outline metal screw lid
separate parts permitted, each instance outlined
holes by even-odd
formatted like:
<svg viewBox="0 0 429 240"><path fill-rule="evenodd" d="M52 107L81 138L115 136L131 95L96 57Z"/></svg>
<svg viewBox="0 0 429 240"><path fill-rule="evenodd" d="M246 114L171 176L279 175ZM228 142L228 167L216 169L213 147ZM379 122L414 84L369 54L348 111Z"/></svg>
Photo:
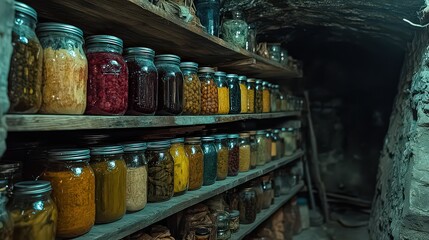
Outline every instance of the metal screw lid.
<svg viewBox="0 0 429 240"><path fill-rule="evenodd" d="M88 149L75 149L69 148L71 149L53 149L49 150L47 154L48 156L48 160L53 161L77 161L88 160L90 157L90 150Z"/></svg>
<svg viewBox="0 0 429 240"><path fill-rule="evenodd" d="M37 12L33 8L28 5L21 2L15 2L15 12L19 12L27 15L34 19L36 22L37 20Z"/></svg>
<svg viewBox="0 0 429 240"><path fill-rule="evenodd" d="M161 55L156 55L155 58L155 64L156 62L171 61L177 63L175 64L180 64L181 58L179 56L171 54L159 54Z"/></svg>
<svg viewBox="0 0 429 240"><path fill-rule="evenodd" d="M90 154L93 155L103 155L116 154L120 154L124 152L123 149L124 148L120 145L110 145L108 146L95 146L90 148L91 150Z"/></svg>
<svg viewBox="0 0 429 240"><path fill-rule="evenodd" d="M172 145L171 144L170 140L165 140L163 141L149 142L147 148L150 149L161 149L168 148Z"/></svg>
<svg viewBox="0 0 429 240"><path fill-rule="evenodd" d="M30 195L35 195L42 194L48 192L52 190L51 183L48 181L43 181L39 180L41 181L25 181L19 182L14 185L14 189L13 193L15 196Z"/></svg>
<svg viewBox="0 0 429 240"><path fill-rule="evenodd" d="M185 138L185 143L199 143L201 142L201 138L199 137L187 137L189 138Z"/></svg>
<svg viewBox="0 0 429 240"><path fill-rule="evenodd" d="M255 83L256 81L256 79L254 78L248 78L247 81L249 83Z"/></svg>
<svg viewBox="0 0 429 240"><path fill-rule="evenodd" d="M204 141L213 141L216 139L212 136L206 136L201 138L203 142Z"/></svg>
<svg viewBox="0 0 429 240"><path fill-rule="evenodd" d="M230 212L230 220L231 218L235 218L239 217L240 213L238 210L234 210Z"/></svg>
<svg viewBox="0 0 429 240"><path fill-rule="evenodd" d="M259 79L257 79L256 81L256 85L257 83L258 85L263 83L263 81Z"/></svg>
<svg viewBox="0 0 429 240"><path fill-rule="evenodd" d="M117 37L110 35L93 35L86 38L86 45L88 46L94 44L110 44L118 46L122 48L123 46L123 40Z"/></svg>
<svg viewBox="0 0 429 240"><path fill-rule="evenodd" d="M268 86L269 84L269 82L265 81L263 81L262 84L264 86Z"/></svg>
<svg viewBox="0 0 429 240"><path fill-rule="evenodd" d="M236 74L227 74L227 76L226 77L230 79L234 79L234 80L238 78L238 75Z"/></svg>
<svg viewBox="0 0 429 240"><path fill-rule="evenodd" d="M240 133L239 136L242 137L250 137L250 133L246 132L242 132L244 133Z"/></svg>
<svg viewBox="0 0 429 240"><path fill-rule="evenodd" d="M148 56L153 59L155 55L155 51L153 49L144 47L132 47L124 49L124 54L125 56L138 55Z"/></svg>
<svg viewBox="0 0 429 240"><path fill-rule="evenodd" d="M256 131L256 133L257 135L266 134L266 131L264 130L260 130Z"/></svg>
<svg viewBox="0 0 429 240"><path fill-rule="evenodd" d="M123 143L122 145L124 153L125 152L129 152L142 151L146 149L147 147L147 143L143 142L131 142L129 143Z"/></svg>
<svg viewBox="0 0 429 240"><path fill-rule="evenodd" d="M46 22L48 23L39 23L36 30L38 34L43 35L45 34L48 35L53 32L61 32L70 33L75 35L81 38L83 38L83 31L80 29L74 26L66 24L60 23L50 22Z"/></svg>
<svg viewBox="0 0 429 240"><path fill-rule="evenodd" d="M232 139L233 138L238 138L239 136L239 134L228 134L227 137L228 138Z"/></svg>
<svg viewBox="0 0 429 240"><path fill-rule="evenodd" d="M214 75L220 77L226 77L226 73L221 71L216 71Z"/></svg>
<svg viewBox="0 0 429 240"><path fill-rule="evenodd" d="M214 135L214 138L217 140L221 140L226 139L228 135L226 134L217 134L219 135Z"/></svg>
<svg viewBox="0 0 429 240"><path fill-rule="evenodd" d="M172 144L175 143L182 143L186 140L183 138L173 138L175 139L171 139L170 141Z"/></svg>
<svg viewBox="0 0 429 240"><path fill-rule="evenodd" d="M210 67L200 67L198 70L198 72L203 73L215 73L215 72L214 68Z"/></svg>
<svg viewBox="0 0 429 240"><path fill-rule="evenodd" d="M241 81L247 81L247 77L245 76L238 76L238 80Z"/></svg>
<svg viewBox="0 0 429 240"><path fill-rule="evenodd" d="M180 64L180 68L185 69L198 70L198 63L192 62L183 62L181 63Z"/></svg>

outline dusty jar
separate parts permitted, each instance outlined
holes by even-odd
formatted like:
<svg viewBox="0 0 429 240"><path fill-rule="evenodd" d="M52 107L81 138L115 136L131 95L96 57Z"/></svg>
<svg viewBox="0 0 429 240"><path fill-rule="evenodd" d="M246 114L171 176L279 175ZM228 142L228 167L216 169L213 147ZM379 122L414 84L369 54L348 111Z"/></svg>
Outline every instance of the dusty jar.
<svg viewBox="0 0 429 240"><path fill-rule="evenodd" d="M256 131L251 131L249 132L250 136L249 138L251 151L250 158L250 168L253 169L255 168L257 164L258 150L258 145L256 139Z"/></svg>
<svg viewBox="0 0 429 240"><path fill-rule="evenodd" d="M189 174L189 190L195 190L200 189L203 183L204 161L204 156L203 151L201 147L201 139L198 137L194 137L190 138L186 138L185 141L185 150L189 160L189 164L192 169Z"/></svg>
<svg viewBox="0 0 429 240"><path fill-rule="evenodd" d="M262 113L263 111L263 95L262 84L262 80L256 80L255 85L255 113Z"/></svg>
<svg viewBox="0 0 429 240"><path fill-rule="evenodd" d="M240 192L239 210L240 212L240 223L243 224L249 224L254 222L256 218L257 211L256 207L255 207L257 203L257 199L255 190L252 188L246 188Z"/></svg>
<svg viewBox="0 0 429 240"><path fill-rule="evenodd" d="M257 153L257 161L256 165L258 166L262 166L266 164L266 155L267 143L265 138L266 132L267 131L261 130L259 131L257 131L255 136L258 148Z"/></svg>
<svg viewBox="0 0 429 240"><path fill-rule="evenodd" d="M240 89L241 107L241 112L239 113L247 113L248 111L248 105L247 107L248 101L248 94L246 82L247 81L247 77L245 76L239 76L238 79Z"/></svg>
<svg viewBox="0 0 429 240"><path fill-rule="evenodd" d="M234 74L229 74L225 77L227 77L227 79L229 90L230 105L230 109L229 113L232 114L239 114L241 111L241 95L240 86L238 80L238 75Z"/></svg>
<svg viewBox="0 0 429 240"><path fill-rule="evenodd" d="M230 105L229 90L228 85L226 79L226 74L227 73L218 71L219 72L215 72L215 81L217 85L218 91L218 114L227 114L229 113Z"/></svg>
<svg viewBox="0 0 429 240"><path fill-rule="evenodd" d="M231 13L232 17L231 19L227 19L223 21L222 28L222 35L224 40L238 46L245 49L247 40L248 34L248 25L244 20L244 19L243 15L241 11L232 11Z"/></svg>
<svg viewBox="0 0 429 240"><path fill-rule="evenodd" d="M227 135L216 135L215 138L215 143L217 154L217 180L225 180L228 174L228 162L229 152L227 142Z"/></svg>
<svg viewBox="0 0 429 240"><path fill-rule="evenodd" d="M250 167L251 153L250 138L249 140L250 134L248 133L240 133L239 136L239 171L241 172L245 172L249 171Z"/></svg>
<svg viewBox="0 0 429 240"><path fill-rule="evenodd" d="M239 171L239 155L240 151L239 150L239 143L238 139L239 135L237 134L229 134L228 137L228 148L229 152L228 163L228 176L237 176Z"/></svg>
<svg viewBox="0 0 429 240"><path fill-rule="evenodd" d="M186 152L184 145L184 138L176 138L171 140L170 153L173 159L174 163L174 192L175 196L183 194L188 190L189 182L189 171L190 173L189 164L189 159Z"/></svg>
<svg viewBox="0 0 429 240"><path fill-rule="evenodd" d="M218 112L218 91L217 86L214 80L214 69L210 67L201 67L203 68L199 68L199 76L201 83L201 114L217 114Z"/></svg>
<svg viewBox="0 0 429 240"><path fill-rule="evenodd" d="M255 113L255 91L256 83L255 85L256 80L254 78L250 78L246 80L247 86L247 112L250 113Z"/></svg>
<svg viewBox="0 0 429 240"><path fill-rule="evenodd" d="M271 108L271 94L270 92L269 83L265 81L262 84L262 111L263 113L267 113L270 112Z"/></svg>
<svg viewBox="0 0 429 240"><path fill-rule="evenodd" d="M198 64L193 62L182 62L180 65L183 74L184 80L184 87L183 91L184 91L183 113L190 115L199 115L201 110L201 84L197 73L198 69Z"/></svg>

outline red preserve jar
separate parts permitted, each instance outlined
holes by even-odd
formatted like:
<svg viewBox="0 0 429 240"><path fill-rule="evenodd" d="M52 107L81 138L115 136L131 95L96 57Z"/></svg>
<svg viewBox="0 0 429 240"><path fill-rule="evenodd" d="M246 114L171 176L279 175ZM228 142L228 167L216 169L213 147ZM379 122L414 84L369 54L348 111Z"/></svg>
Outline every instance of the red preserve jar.
<svg viewBox="0 0 429 240"><path fill-rule="evenodd" d="M128 103L128 70L124 58L122 57L123 41L116 37L108 35L95 35L87 38L86 41L86 50L88 62L88 82L87 103L86 114L105 115L122 115L126 112Z"/></svg>
<svg viewBox="0 0 429 240"><path fill-rule="evenodd" d="M154 50L142 47L133 47L124 49L125 62L126 61L129 73L128 103L128 109L127 114L136 115L153 115L155 112L157 107L158 75L157 70L154 64Z"/></svg>

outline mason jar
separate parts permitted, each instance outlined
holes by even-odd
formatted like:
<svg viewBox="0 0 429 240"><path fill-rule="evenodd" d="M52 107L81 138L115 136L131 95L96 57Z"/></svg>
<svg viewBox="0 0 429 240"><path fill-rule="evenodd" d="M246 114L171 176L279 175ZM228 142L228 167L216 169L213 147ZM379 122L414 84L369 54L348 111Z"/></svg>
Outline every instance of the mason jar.
<svg viewBox="0 0 429 240"><path fill-rule="evenodd" d="M228 148L229 152L228 163L228 176L237 176L239 171L239 143L238 139L239 135L237 134L229 134L228 137Z"/></svg>
<svg viewBox="0 0 429 240"><path fill-rule="evenodd" d="M182 62L180 65L183 74L184 80L184 87L183 91L184 91L183 113L189 115L199 115L201 111L201 84L197 73L198 69L198 64L194 62Z"/></svg>
<svg viewBox="0 0 429 240"><path fill-rule="evenodd" d="M215 135L215 143L217 154L217 180L225 180L228 174L228 162L229 152L227 142L227 135L225 134L218 134L220 135Z"/></svg>
<svg viewBox="0 0 429 240"><path fill-rule="evenodd" d="M255 85L255 113L262 113L263 111L263 95L262 84L262 80L256 80Z"/></svg>
<svg viewBox="0 0 429 240"><path fill-rule="evenodd" d="M173 159L174 163L174 192L175 196L183 194L188 190L189 184L189 176L190 170L189 159L186 152L184 145L184 138L176 138L169 141L171 142L170 153Z"/></svg>
<svg viewBox="0 0 429 240"><path fill-rule="evenodd" d="M241 172L245 172L249 171L250 167L251 153L250 138L250 134L248 133L240 133L239 136L239 171Z"/></svg>
<svg viewBox="0 0 429 240"><path fill-rule="evenodd" d="M255 113L255 95L256 79L252 78L250 78L246 80L247 86L247 112L250 113Z"/></svg>
<svg viewBox="0 0 429 240"><path fill-rule="evenodd" d="M207 136L201 138L202 140L202 146L204 157L204 163L203 184L204 186L211 185L215 183L217 178L217 155L216 148L214 142L215 138L213 137Z"/></svg>
<svg viewBox="0 0 429 240"><path fill-rule="evenodd" d="M270 112L271 108L271 95L270 90L269 83L265 81L263 81L262 84L262 111L263 113L267 113Z"/></svg>
<svg viewBox="0 0 429 240"><path fill-rule="evenodd" d="M228 114L230 109L230 108L229 88L226 79L226 73L224 72L216 71L214 77L215 75L215 81L217 85L218 93L218 114Z"/></svg>
<svg viewBox="0 0 429 240"><path fill-rule="evenodd" d="M257 154L257 161L256 165L258 166L262 166L266 164L266 153L267 143L265 138L266 134L266 131L262 130L258 130L260 131L257 131L255 136L258 147Z"/></svg>
<svg viewBox="0 0 429 240"><path fill-rule="evenodd" d="M239 113L247 113L248 108L247 103L248 105L248 94L246 82L247 81L247 77L245 76L239 76L238 79L240 90L240 96L241 108L241 112Z"/></svg>
<svg viewBox="0 0 429 240"><path fill-rule="evenodd" d="M240 87L238 81L238 75L234 74L230 74L226 75L227 79L229 90L230 108L229 113L232 114L239 114L241 111L241 98Z"/></svg>
<svg viewBox="0 0 429 240"><path fill-rule="evenodd" d="M244 17L242 11L241 11L236 10L231 12L232 18L230 19L225 19L223 20L222 29L222 36L224 40L233 44L239 47L244 48L246 47L246 45L248 34L248 25L244 19Z"/></svg>
<svg viewBox="0 0 429 240"><path fill-rule="evenodd" d="M190 171L189 180L189 190L195 190L199 189L203 185L204 161L204 155L203 151L201 147L201 139L198 137L193 137L189 138L185 138L185 150L188 157L190 166L192 166L192 171Z"/></svg>
<svg viewBox="0 0 429 240"><path fill-rule="evenodd" d="M214 79L214 74L215 72L213 68L209 67L201 67L198 71L199 78L201 82L201 114L217 114L218 112L218 91L217 86Z"/></svg>
<svg viewBox="0 0 429 240"><path fill-rule="evenodd" d="M240 224L250 224L254 222L256 218L257 211L256 207L257 201L256 193L254 189L250 187L251 188L246 188L240 192L239 210L240 212Z"/></svg>

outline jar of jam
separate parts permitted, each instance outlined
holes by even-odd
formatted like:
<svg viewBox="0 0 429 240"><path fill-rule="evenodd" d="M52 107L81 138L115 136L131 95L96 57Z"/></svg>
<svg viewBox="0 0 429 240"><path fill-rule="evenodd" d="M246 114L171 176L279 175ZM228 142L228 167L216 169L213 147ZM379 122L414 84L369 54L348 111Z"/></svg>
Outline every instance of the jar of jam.
<svg viewBox="0 0 429 240"><path fill-rule="evenodd" d="M42 76L43 50L35 31L37 20L37 14L35 10L29 6L20 2L15 2L15 19L12 34L12 40L13 50L10 63L10 67L8 81L8 94L10 105L9 112L16 113L36 113L40 108L42 101Z"/></svg>
<svg viewBox="0 0 429 240"><path fill-rule="evenodd" d="M189 160L189 164L192 169L189 174L189 190L195 190L199 189L203 185L204 161L204 156L203 151L201 147L201 139L198 137L194 137L190 138L186 138L185 141L185 150Z"/></svg>
<svg viewBox="0 0 429 240"><path fill-rule="evenodd" d="M218 91L217 86L214 80L214 69L210 67L202 67L198 69L199 73L199 77L201 82L201 114L217 114L218 112Z"/></svg>
<svg viewBox="0 0 429 240"><path fill-rule="evenodd" d="M238 139L239 135L237 134L229 134L228 137L228 148L229 152L228 159L228 176L236 176L238 175L239 167L239 143Z"/></svg>
<svg viewBox="0 0 429 240"><path fill-rule="evenodd" d="M249 171L250 167L251 151L250 142L250 138L249 140L250 134L248 133L240 133L239 136L239 171L241 172L245 172Z"/></svg>
<svg viewBox="0 0 429 240"><path fill-rule="evenodd" d="M85 234L94 226L96 210L95 203L95 176L93 171L89 164L90 156L90 149L53 149L48 152L48 161L46 170L42 174L40 178L50 182L52 187L52 198L59 210L58 213L56 236L60 238L73 238Z"/></svg>
<svg viewBox="0 0 429 240"><path fill-rule="evenodd" d="M183 62L179 65L183 73L184 83L183 89L184 93L183 106L183 113L189 115L199 115L201 110L201 85L200 80L197 73L198 69L198 64L193 62Z"/></svg>
<svg viewBox="0 0 429 240"><path fill-rule="evenodd" d="M70 25L58 23L40 23L37 28L37 32L43 49L43 69L42 100L41 113L52 114L83 114L86 108L87 100L88 62L83 49L83 32L78 28Z"/></svg>
<svg viewBox="0 0 429 240"><path fill-rule="evenodd" d="M119 145L110 145L108 146L99 146L91 147L91 159L90 163L95 175L95 196L96 216L95 223L109 223L118 220L123 217L126 211L126 182L127 168L123 156L123 148Z"/></svg>
<svg viewBox="0 0 429 240"><path fill-rule="evenodd" d="M189 174L190 170L189 159L186 153L184 145L184 138L176 138L171 140L170 153L173 159L174 163L174 192L175 196L183 194L188 190L189 182Z"/></svg>
<svg viewBox="0 0 429 240"><path fill-rule="evenodd" d="M40 239L55 239L58 211L56 206L50 195L52 190L50 182L46 181L25 181L15 184L13 196L8 207L13 221L14 230L13 239L17 240Z"/></svg>
<svg viewBox="0 0 429 240"><path fill-rule="evenodd" d="M239 76L238 79L240 91L240 95L241 101L240 99L241 105L241 112L239 113L247 113L248 108L247 103L248 105L248 94L246 82L247 81L247 77L245 76Z"/></svg>
<svg viewBox="0 0 429 240"><path fill-rule="evenodd" d="M127 167L126 196L126 210L129 212L133 212L138 211L142 209L146 206L147 202L147 193L148 171L147 163L146 158L144 154L148 144L141 142L137 142L135 143L126 143L122 144L124 151L124 159Z"/></svg>
<svg viewBox="0 0 429 240"><path fill-rule="evenodd" d="M89 65L88 78L88 93L86 114L102 115L122 115L126 112L128 105L128 68L122 55L123 45L123 41L115 36L105 35L94 35L86 38L86 51Z"/></svg>
<svg viewBox="0 0 429 240"><path fill-rule="evenodd" d="M145 155L147 159L148 163L148 173L149 177L148 186L148 202L159 202L169 200L174 194L174 162L172 157L169 151L170 147L170 141L160 141L158 142L153 142L149 143Z"/></svg>
<svg viewBox="0 0 429 240"><path fill-rule="evenodd" d="M8 182L5 180L0 180L0 239L8 240L12 240L13 238L13 219L12 219L10 214L6 207L6 205L8 201L7 194L8 196L7 190L7 186Z"/></svg>
<svg viewBox="0 0 429 240"><path fill-rule="evenodd" d="M204 177L203 184L205 186L214 184L216 182L217 174L217 155L216 148L214 142L215 138L213 137L202 137L202 146L204 157L204 168L203 179Z"/></svg>
<svg viewBox="0 0 429 240"><path fill-rule="evenodd" d="M251 153L250 156L250 168L253 169L257 166L258 148L258 144L256 140L256 131L251 131L249 132L250 136L249 138L250 144Z"/></svg>
<svg viewBox="0 0 429 240"><path fill-rule="evenodd" d="M263 98L262 81L263 80L256 80L255 85L255 113L262 113L263 111L263 104L262 106Z"/></svg>
<svg viewBox="0 0 429 240"><path fill-rule="evenodd" d="M265 136L266 136L266 131L262 130L258 130L260 131L257 131L255 137L258 149L257 152L257 160L256 165L258 166L262 166L266 164L266 154L267 144Z"/></svg>
<svg viewBox="0 0 429 240"><path fill-rule="evenodd" d="M240 223L243 224L250 224L254 222L256 218L256 209L255 207L257 202L255 189L251 188L246 188L240 192L239 210L240 212Z"/></svg>
<svg viewBox="0 0 429 240"><path fill-rule="evenodd" d="M229 89L228 86L226 79L226 73L224 72L217 71L214 75L218 91L218 114L228 114L230 109Z"/></svg>
<svg viewBox="0 0 429 240"><path fill-rule="evenodd" d="M246 82L247 90L247 112L250 113L255 113L255 91L256 83L255 85L256 79L252 78L248 78Z"/></svg>
<svg viewBox="0 0 429 240"><path fill-rule="evenodd" d="M183 76L182 72L180 68L180 57L175 55L168 54L164 54L155 56L155 64L158 71L158 105L157 114L164 115L180 115L183 110L183 103L184 98L183 89Z"/></svg>
<svg viewBox="0 0 429 240"><path fill-rule="evenodd" d="M217 154L217 180L225 180L228 174L228 163L229 153L227 141L227 135L215 135L215 143Z"/></svg>
<svg viewBox="0 0 429 240"><path fill-rule="evenodd" d="M263 113L267 113L270 112L271 108L271 97L270 88L269 85L271 84L263 80L262 85L262 111Z"/></svg>
<svg viewBox="0 0 429 240"><path fill-rule="evenodd" d="M228 74L227 77L226 75L229 89L230 105L230 109L229 113L232 114L239 114L241 111L241 97L240 86L238 82L238 75L234 74Z"/></svg>
<svg viewBox="0 0 429 240"><path fill-rule="evenodd" d="M142 47L133 47L124 49L124 57L127 64L129 74L128 77L128 108L127 113L131 115L153 115L157 109L158 93L158 75L157 70L154 64L154 55L155 53L153 49Z"/></svg>

